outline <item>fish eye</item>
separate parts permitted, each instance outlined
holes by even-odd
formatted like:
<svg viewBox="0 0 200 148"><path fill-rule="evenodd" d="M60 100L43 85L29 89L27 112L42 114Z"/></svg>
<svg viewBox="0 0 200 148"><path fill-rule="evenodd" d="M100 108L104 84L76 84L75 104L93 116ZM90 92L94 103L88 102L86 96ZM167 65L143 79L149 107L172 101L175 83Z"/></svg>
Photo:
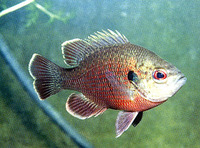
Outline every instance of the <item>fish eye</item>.
<svg viewBox="0 0 200 148"><path fill-rule="evenodd" d="M153 78L156 80L165 80L167 77L167 75L165 71L163 70L155 70L153 73Z"/></svg>

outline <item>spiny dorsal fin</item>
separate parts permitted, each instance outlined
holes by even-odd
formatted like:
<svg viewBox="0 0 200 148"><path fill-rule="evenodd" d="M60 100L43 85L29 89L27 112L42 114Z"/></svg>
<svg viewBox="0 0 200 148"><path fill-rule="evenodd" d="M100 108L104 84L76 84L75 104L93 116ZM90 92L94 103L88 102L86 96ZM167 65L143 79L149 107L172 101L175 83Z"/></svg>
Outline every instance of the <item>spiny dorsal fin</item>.
<svg viewBox="0 0 200 148"><path fill-rule="evenodd" d="M90 100L86 98L83 94L74 94L74 93L70 95L66 103L66 109L69 113L75 117L79 118L80 119L84 119L89 118L95 115L95 117L101 114L106 110L108 109L105 107L100 106L96 104Z"/></svg>
<svg viewBox="0 0 200 148"><path fill-rule="evenodd" d="M103 30L102 32L93 33L95 34L88 37L89 38L84 40L80 39L75 39L68 41L64 42L62 45L62 51L65 63L70 66L75 67L79 65L80 61L81 61L86 57L98 50L103 50L106 48L100 48L103 47L107 47L117 45L124 44L129 42L125 36L120 34L118 31L113 32L113 31L110 30L106 31Z"/></svg>
<svg viewBox="0 0 200 148"><path fill-rule="evenodd" d="M114 32L108 29L108 31L107 31L100 32L94 33L96 35L90 35L86 41L92 45L93 46L97 48L108 46L118 45L127 43L129 42L127 38L123 35L122 35L117 31Z"/></svg>

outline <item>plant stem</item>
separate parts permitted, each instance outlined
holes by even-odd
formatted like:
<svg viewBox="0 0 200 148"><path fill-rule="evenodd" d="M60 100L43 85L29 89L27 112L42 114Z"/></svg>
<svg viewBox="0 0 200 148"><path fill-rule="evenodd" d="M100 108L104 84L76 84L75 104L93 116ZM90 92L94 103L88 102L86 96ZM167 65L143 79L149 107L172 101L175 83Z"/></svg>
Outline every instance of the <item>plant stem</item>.
<svg viewBox="0 0 200 148"><path fill-rule="evenodd" d="M9 13L17 10L35 1L36 0L26 0L16 5L4 10L0 12L0 17L1 17Z"/></svg>
<svg viewBox="0 0 200 148"><path fill-rule="evenodd" d="M56 18L57 19L63 21L65 20L63 19L59 16L52 13L45 8L39 4L35 2L34 4L36 7L37 8L46 14L52 19Z"/></svg>
<svg viewBox="0 0 200 148"><path fill-rule="evenodd" d="M37 8L41 11L48 15L52 21L54 18L59 20L61 21L65 21L65 19L57 15L52 13L45 8L39 4L34 1L36 0L26 0L16 5L4 10L0 12L0 17L1 17L9 13L17 10L31 3L33 3L35 6Z"/></svg>

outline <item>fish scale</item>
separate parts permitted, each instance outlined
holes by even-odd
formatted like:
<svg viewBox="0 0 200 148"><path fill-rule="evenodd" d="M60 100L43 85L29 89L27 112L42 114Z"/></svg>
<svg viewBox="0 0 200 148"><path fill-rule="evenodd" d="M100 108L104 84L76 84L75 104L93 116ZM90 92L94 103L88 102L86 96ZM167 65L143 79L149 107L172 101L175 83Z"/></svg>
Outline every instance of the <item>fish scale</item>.
<svg viewBox="0 0 200 148"><path fill-rule="evenodd" d="M48 60L38 54L34 54L29 63L29 71L34 80L33 85L40 99L45 99L55 94L64 89L68 89L77 91L81 93L74 93L69 96L66 103L66 109L71 115L80 119L85 119L102 114L108 109L120 110L116 122L116 137L118 137L132 125L135 126L141 121L143 112L161 104L174 95L186 82L186 77L174 66L161 58L151 51L139 46L130 43L126 37L117 31L107 30L109 31L98 32L84 40L78 38L73 40L67 41L62 44L62 52L64 61L69 68L63 68Z"/></svg>

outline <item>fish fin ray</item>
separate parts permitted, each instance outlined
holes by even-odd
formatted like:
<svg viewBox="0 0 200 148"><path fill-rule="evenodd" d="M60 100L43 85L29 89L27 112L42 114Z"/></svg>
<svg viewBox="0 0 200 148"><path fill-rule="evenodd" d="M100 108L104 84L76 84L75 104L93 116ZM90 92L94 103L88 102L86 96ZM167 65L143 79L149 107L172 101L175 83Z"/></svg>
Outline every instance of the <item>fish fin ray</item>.
<svg viewBox="0 0 200 148"><path fill-rule="evenodd" d="M108 29L107 31L103 30L101 31L103 32L97 32L93 34L95 35L90 35L86 41L91 45L97 48L99 48L107 46L111 46L125 44L129 42L127 38L123 35L122 35L117 31L114 32L114 31Z"/></svg>
<svg viewBox="0 0 200 148"><path fill-rule="evenodd" d="M106 108L96 104L92 101L88 99L82 94L74 94L74 93L70 95L66 103L66 109L71 115L80 119L84 119L89 118L93 116L95 116L95 117L101 114L108 109Z"/></svg>
<svg viewBox="0 0 200 148"><path fill-rule="evenodd" d="M88 36L88 38L84 40L78 38L67 41L66 41L61 45L62 47L62 52L64 60L65 63L69 66L73 67L77 67L81 61L91 54L97 51L101 50L105 50L105 48L101 48L101 47L105 47L117 45L125 44L129 42L127 38L123 35L122 35L117 31L114 32L108 29L107 31L97 32L92 35Z"/></svg>
<svg viewBox="0 0 200 148"><path fill-rule="evenodd" d="M130 112L120 111L118 114L116 122L115 126L116 124L116 138L117 138L123 134L123 132L124 132L129 128L132 123L136 118L138 114L138 112Z"/></svg>
<svg viewBox="0 0 200 148"><path fill-rule="evenodd" d="M94 48L85 41L81 39L77 39L79 38L75 39L71 39L73 40L66 41L63 43L62 44L62 52L64 60L65 63L69 66L73 67L77 67L79 65L80 61L82 61L88 53L90 53L93 49L91 48Z"/></svg>
<svg viewBox="0 0 200 148"><path fill-rule="evenodd" d="M115 95L119 96L123 96L124 98L122 99L132 99L134 98L130 98L133 96L134 92L135 91L127 89L121 81L120 78L117 77L113 72L109 71L105 72L105 75L107 79L111 85L114 90L114 92L118 92L113 94L115 97Z"/></svg>
<svg viewBox="0 0 200 148"><path fill-rule="evenodd" d="M57 93L58 92L62 89L61 86L62 79L61 78L61 67L57 66L57 65L50 61L38 54L33 54L29 64L29 71L34 80L33 84L36 91L40 99L45 99L50 96Z"/></svg>

